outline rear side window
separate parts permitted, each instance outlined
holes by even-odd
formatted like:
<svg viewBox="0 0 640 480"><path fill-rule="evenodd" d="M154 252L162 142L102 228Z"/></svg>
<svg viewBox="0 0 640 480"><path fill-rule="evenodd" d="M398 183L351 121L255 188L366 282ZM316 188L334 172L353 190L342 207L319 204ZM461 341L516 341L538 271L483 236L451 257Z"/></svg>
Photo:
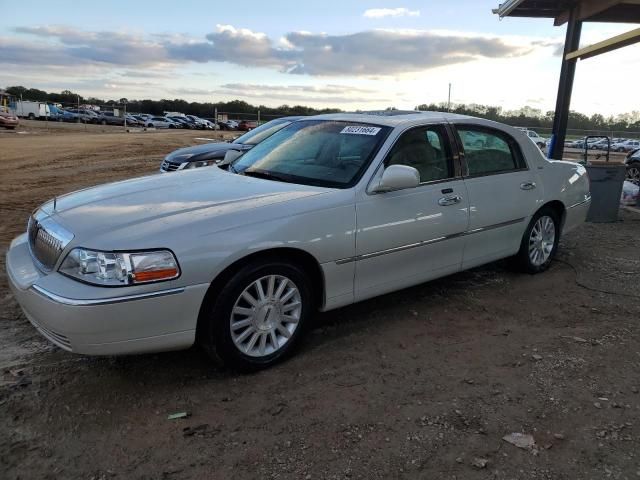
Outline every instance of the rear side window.
<svg viewBox="0 0 640 480"><path fill-rule="evenodd" d="M505 173L526 168L526 164L518 144L511 136L498 130L473 126L458 126L457 130L463 147L469 176L479 176L492 174Z"/></svg>

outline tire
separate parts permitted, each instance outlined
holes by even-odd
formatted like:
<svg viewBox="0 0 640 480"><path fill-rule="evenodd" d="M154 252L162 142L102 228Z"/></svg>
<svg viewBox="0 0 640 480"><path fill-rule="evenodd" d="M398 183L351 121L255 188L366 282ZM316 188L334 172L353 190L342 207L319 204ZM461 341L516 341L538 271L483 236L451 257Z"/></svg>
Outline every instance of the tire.
<svg viewBox="0 0 640 480"><path fill-rule="evenodd" d="M107 123L107 121L106 120L102 120L100 121L101 125L106 125Z"/></svg>
<svg viewBox="0 0 640 480"><path fill-rule="evenodd" d="M531 220L523 236L519 252L513 258L516 267L525 273L534 274L540 273L548 269L554 258L557 252L560 236L560 218L557 212L551 208L545 207L538 211ZM542 230L544 234L542 240L537 233ZM551 244L551 229L552 231L553 239Z"/></svg>
<svg viewBox="0 0 640 480"><path fill-rule="evenodd" d="M628 165L627 167L626 180L635 184L636 185L640 185L640 162L635 162Z"/></svg>
<svg viewBox="0 0 640 480"><path fill-rule="evenodd" d="M213 358L218 359L231 368L245 372L250 372L270 367L286 358L295 350L307 327L315 307L309 278L305 271L295 265L277 259L260 261L243 267L229 280L216 297L204 310L199 327L199 342ZM280 303L268 300L279 295L284 300ZM262 299L257 288L258 281L262 287L263 294ZM247 298L258 304L253 309ZM297 319L291 322L282 317L285 313L289 319ZM272 295L268 296L271 288Z"/></svg>

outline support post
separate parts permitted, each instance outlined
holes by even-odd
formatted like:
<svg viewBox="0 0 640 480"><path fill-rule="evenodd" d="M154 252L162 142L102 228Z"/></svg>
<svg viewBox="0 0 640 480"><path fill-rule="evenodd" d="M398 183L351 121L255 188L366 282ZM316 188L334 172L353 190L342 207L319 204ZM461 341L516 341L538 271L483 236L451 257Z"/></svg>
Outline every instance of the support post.
<svg viewBox="0 0 640 480"><path fill-rule="evenodd" d="M582 28L582 22L578 20L578 8L574 6L571 10L567 27L565 46L564 52L562 58L562 65L552 135L549 150L549 158L559 160L563 158L566 135L568 124L572 93L577 63L577 58L567 60L565 56L579 48Z"/></svg>

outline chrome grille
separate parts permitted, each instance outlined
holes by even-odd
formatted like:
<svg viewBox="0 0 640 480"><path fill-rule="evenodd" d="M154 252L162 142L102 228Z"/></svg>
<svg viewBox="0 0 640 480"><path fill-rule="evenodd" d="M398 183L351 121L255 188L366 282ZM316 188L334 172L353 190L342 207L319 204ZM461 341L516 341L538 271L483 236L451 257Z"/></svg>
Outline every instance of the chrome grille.
<svg viewBox="0 0 640 480"><path fill-rule="evenodd" d="M169 160L164 160L162 164L161 165L161 170L167 172L175 171L179 169L181 164L178 164L167 161Z"/></svg>
<svg viewBox="0 0 640 480"><path fill-rule="evenodd" d="M28 230L28 236L31 255L41 268L48 271L54 267L63 250L73 238L71 234L48 218L38 220L39 214L35 214L29 219Z"/></svg>

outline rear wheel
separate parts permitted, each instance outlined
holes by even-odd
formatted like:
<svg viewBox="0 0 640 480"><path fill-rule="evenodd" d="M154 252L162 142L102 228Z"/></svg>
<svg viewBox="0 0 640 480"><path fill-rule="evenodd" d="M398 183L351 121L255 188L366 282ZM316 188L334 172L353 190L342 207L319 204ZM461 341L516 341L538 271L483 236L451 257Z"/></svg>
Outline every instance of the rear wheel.
<svg viewBox="0 0 640 480"><path fill-rule="evenodd" d="M250 371L266 368L282 360L294 350L304 332L314 308L309 279L306 273L295 265L275 260L269 260L245 266L236 273L220 292L205 317L201 318L200 341L210 354L214 354L226 364L239 370Z"/></svg>
<svg viewBox="0 0 640 480"><path fill-rule="evenodd" d="M518 253L514 258L517 265L521 270L531 274L539 273L548 269L557 251L560 235L560 218L556 211L550 208L544 208L537 212L534 216L527 228L521 242L521 246Z"/></svg>
<svg viewBox="0 0 640 480"><path fill-rule="evenodd" d="M634 163L630 164L627 168L627 181L629 181L637 185L640 185L640 162L636 163Z"/></svg>

